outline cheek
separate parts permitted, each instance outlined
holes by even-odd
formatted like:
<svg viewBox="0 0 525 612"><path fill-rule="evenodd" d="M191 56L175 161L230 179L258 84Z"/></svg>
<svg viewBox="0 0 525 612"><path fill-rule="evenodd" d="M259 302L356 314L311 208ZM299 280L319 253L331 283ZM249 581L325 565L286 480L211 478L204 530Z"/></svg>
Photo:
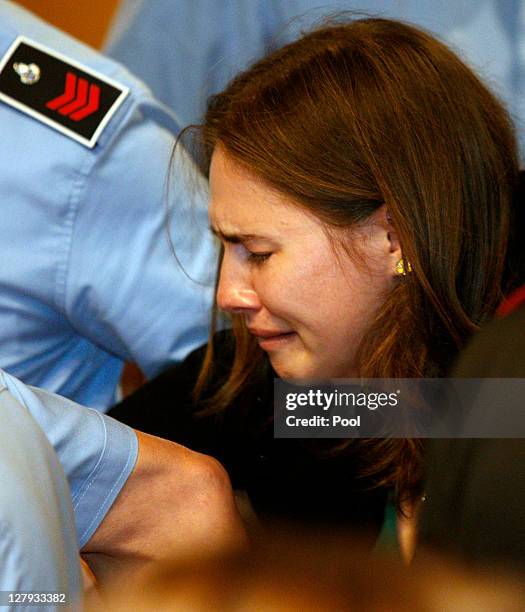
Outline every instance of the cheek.
<svg viewBox="0 0 525 612"><path fill-rule="evenodd" d="M281 264L258 270L254 284L260 300L269 313L293 325L299 331L324 335L323 329L332 327L348 309L349 296L344 291L343 283L335 279L333 266L325 264L323 260L303 257L298 263L296 259L292 265Z"/></svg>
<svg viewBox="0 0 525 612"><path fill-rule="evenodd" d="M253 276L253 287L265 309L277 315L281 312L288 310L290 305L294 300L290 288L293 284L283 275L282 270L271 270L267 268L258 270Z"/></svg>

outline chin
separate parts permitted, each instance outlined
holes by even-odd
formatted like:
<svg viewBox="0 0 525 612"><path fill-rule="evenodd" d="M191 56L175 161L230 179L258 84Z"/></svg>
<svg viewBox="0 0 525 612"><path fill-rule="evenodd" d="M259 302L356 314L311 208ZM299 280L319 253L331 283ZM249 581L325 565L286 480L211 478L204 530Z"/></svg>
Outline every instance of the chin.
<svg viewBox="0 0 525 612"><path fill-rule="evenodd" d="M293 382L298 382L304 380L305 376L301 373L297 372L294 368L284 364L280 363L275 363L270 358L270 361L274 370L279 377L279 378Z"/></svg>
<svg viewBox="0 0 525 612"><path fill-rule="evenodd" d="M271 359L273 369L281 379L290 381L295 383L313 381L325 381L337 378L357 378L356 374L345 367L337 371L332 365L326 364L309 365L303 364L295 366L293 364L278 362L274 363Z"/></svg>
<svg viewBox="0 0 525 612"><path fill-rule="evenodd" d="M274 363L271 359L272 367L281 379L296 383L325 378L329 378L329 376L321 374L320 369L311 366L307 367L301 364L294 367L294 365L289 363L283 363L276 359Z"/></svg>

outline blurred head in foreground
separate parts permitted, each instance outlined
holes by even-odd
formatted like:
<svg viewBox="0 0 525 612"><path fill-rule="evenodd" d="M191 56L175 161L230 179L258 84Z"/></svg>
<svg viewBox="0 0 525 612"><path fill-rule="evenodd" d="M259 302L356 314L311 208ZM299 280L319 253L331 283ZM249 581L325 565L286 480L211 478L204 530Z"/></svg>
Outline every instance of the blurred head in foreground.
<svg viewBox="0 0 525 612"><path fill-rule="evenodd" d="M372 559L356 550L356 539L343 534L328 537L324 534L298 536L278 531L252 550L212 559L197 559L184 563L160 565L139 584L127 585L118 584L100 606L87 606L91 610L110 609L116 612L132 609L136 611L220 612L331 611L448 612L490 610L520 611L525 597L525 589L521 580L488 570L467 573L461 566L435 559L423 561L411 571L394 559Z"/></svg>

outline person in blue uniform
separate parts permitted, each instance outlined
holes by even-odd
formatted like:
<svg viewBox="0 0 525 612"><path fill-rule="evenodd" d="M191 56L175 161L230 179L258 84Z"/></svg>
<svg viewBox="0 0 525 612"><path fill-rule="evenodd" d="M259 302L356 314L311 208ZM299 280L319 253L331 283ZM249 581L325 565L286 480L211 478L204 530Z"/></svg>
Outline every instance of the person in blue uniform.
<svg viewBox="0 0 525 612"><path fill-rule="evenodd" d="M243 532L226 475L217 462L172 443L133 430L96 410L85 408L57 395L27 385L0 370L0 409L3 437L0 453L0 482L2 486L0 505L0 591L56 591L65 593L70 604L80 597L80 551L101 585L116 576L131 577L151 561L175 557L204 547L212 552L243 541ZM2 600L6 593L0 593L0 604L17 603Z"/></svg>
<svg viewBox="0 0 525 612"><path fill-rule="evenodd" d="M12 379L2 377L0 393L3 438L0 447L0 481L2 485L2 494L0 498L0 519L2 526L0 541L0 591L27 591L37 593L56 593L60 597L43 602L39 609L48 610L60 609L60 604L66 603L70 605L79 600L81 589L77 542L74 517L68 485L64 471L53 448L29 410L15 398L5 383L13 385ZM16 594L2 593L1 604L13 610L20 609L22 600L16 601Z"/></svg>
<svg viewBox="0 0 525 612"><path fill-rule="evenodd" d="M229 80L255 60L298 37L300 33L327 14L346 10L403 20L429 29L454 48L493 87L520 124L525 121L525 63L520 43L523 38L525 25L523 0L465 0L461 2L437 3L433 0L256 0L245 2L241 0L193 0L189 2L174 2L170 0L122 0L105 47L107 53L127 66L150 86L157 97L175 110L184 125L200 122L205 109L207 96L221 91Z"/></svg>
<svg viewBox="0 0 525 612"><path fill-rule="evenodd" d="M201 223L207 228L206 207L198 205L198 192L185 180L190 164L183 152L175 158L167 187L168 169L178 123L175 115L154 99L148 89L121 66L45 23L11 2L0 0L0 196L2 201L0 289L0 367L27 383L56 392L82 404L105 410L114 400L124 361L134 361L147 376L153 376L206 340L212 289L205 283L212 256L211 242L204 238ZM168 229L166 203L170 209Z"/></svg>

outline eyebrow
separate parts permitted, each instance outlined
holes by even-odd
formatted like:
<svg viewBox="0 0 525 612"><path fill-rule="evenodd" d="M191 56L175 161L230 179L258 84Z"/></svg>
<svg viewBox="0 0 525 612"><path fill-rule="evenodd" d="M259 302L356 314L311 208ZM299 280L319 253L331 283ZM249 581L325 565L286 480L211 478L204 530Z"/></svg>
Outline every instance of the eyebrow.
<svg viewBox="0 0 525 612"><path fill-rule="evenodd" d="M211 226L210 226L210 230L214 236L228 243L234 244L238 244L248 240L259 239L263 239L263 237L259 235L255 234L230 233L224 232Z"/></svg>

